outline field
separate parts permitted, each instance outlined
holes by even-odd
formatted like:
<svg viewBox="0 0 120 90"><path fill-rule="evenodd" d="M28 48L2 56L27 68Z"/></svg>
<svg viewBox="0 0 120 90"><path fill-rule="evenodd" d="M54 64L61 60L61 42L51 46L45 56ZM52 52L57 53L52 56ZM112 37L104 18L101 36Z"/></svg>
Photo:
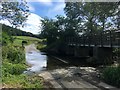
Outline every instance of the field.
<svg viewBox="0 0 120 90"><path fill-rule="evenodd" d="M26 36L13 36L14 40L13 45L17 45L16 46L20 45L21 46L22 45L22 41L27 41L27 45L30 44L40 42L43 40L37 38Z"/></svg>

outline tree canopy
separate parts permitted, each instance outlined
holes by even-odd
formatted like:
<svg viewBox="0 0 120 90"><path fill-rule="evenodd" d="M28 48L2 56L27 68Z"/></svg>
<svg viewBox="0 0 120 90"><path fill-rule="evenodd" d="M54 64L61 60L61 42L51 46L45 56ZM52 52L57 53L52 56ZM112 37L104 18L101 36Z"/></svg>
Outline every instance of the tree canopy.
<svg viewBox="0 0 120 90"><path fill-rule="evenodd" d="M44 19L42 22L42 33L40 34L44 34L46 38L48 38L52 37L56 38L58 42L58 38L57 38L58 36L60 41L62 39L64 42L65 40L65 38L68 37L77 37L84 33L93 33L99 31L110 30L119 29L120 21L119 17L120 7L119 2L65 2L65 6L64 11L66 15L66 17L58 15L57 15L55 20L51 19ZM53 40L55 39L51 38L51 41L55 41ZM48 41L49 43L49 40Z"/></svg>
<svg viewBox="0 0 120 90"><path fill-rule="evenodd" d="M2 0L1 2L0 0L1 4L0 5L1 7L0 20L3 19L3 20L6 19L10 22L13 26L18 27L22 25L23 26L25 21L26 21L27 16L28 18L29 12L29 7L27 6L27 2L24 0L14 0L10 1L12 0L9 0L5 1L7 0Z"/></svg>

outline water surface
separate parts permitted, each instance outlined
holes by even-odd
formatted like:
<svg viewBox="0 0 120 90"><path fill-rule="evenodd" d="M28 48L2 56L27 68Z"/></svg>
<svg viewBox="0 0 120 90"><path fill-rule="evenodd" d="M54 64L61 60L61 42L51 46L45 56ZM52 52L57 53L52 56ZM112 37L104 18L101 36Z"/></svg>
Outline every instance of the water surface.
<svg viewBox="0 0 120 90"><path fill-rule="evenodd" d="M55 56L49 56L45 54L47 53L41 52L38 50L36 48L35 44L30 44L32 45L26 46L25 51L26 49L26 60L27 64L31 67L27 68L27 71L24 71L24 73L31 74L36 73L40 73L42 71L47 70L51 70L59 68L67 67L72 66L84 66L84 65L81 61L81 59L77 59L68 57L63 56L65 57L59 57L55 58ZM82 61L84 61L83 58ZM64 62L69 62L67 63Z"/></svg>
<svg viewBox="0 0 120 90"><path fill-rule="evenodd" d="M46 69L47 65L47 56L42 54L42 52L30 51L32 52L27 52L26 55L26 59L27 65L28 63L31 67L28 68L28 70L34 72L38 72L42 70Z"/></svg>

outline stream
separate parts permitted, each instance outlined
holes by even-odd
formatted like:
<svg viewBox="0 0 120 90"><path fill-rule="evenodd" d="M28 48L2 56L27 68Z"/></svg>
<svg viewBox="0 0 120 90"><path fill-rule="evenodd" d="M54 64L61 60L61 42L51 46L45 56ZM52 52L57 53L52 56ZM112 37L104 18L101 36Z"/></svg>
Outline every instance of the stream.
<svg viewBox="0 0 120 90"><path fill-rule="evenodd" d="M41 53L38 49L37 51L35 44L30 44L32 45L29 45L25 47L26 55L26 62L28 65L29 66L26 71L25 71L22 73L29 74L40 73L42 71L46 70L50 70L54 69L62 67L61 68L64 66L66 66L66 63L63 62L51 56L46 55L46 53L42 52Z"/></svg>
<svg viewBox="0 0 120 90"><path fill-rule="evenodd" d="M69 57L62 57L50 56L43 52L41 52L38 50L36 48L35 44L30 44L32 45L29 45L25 47L26 57L26 62L28 65L29 66L26 71L25 71L22 73L29 74L33 74L37 73L38 74L42 71L48 70L59 69L64 67L75 66L82 66L86 65L81 61L84 61L84 59L78 59L72 58L72 59Z"/></svg>

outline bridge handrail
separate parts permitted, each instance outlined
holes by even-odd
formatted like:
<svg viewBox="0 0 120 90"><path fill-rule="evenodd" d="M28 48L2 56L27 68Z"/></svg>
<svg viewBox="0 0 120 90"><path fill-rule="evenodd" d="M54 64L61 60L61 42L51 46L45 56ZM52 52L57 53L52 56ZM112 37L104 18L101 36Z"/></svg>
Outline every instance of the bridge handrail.
<svg viewBox="0 0 120 90"><path fill-rule="evenodd" d="M91 46L92 45L97 46L101 46L102 47L106 45L107 45L111 47L117 45L115 46L120 46L120 30L108 30L104 31L98 32L93 32L85 34L80 35L82 36L76 37L67 37L70 39L66 41L68 41L68 44L75 45L81 45L85 46L86 45Z"/></svg>

